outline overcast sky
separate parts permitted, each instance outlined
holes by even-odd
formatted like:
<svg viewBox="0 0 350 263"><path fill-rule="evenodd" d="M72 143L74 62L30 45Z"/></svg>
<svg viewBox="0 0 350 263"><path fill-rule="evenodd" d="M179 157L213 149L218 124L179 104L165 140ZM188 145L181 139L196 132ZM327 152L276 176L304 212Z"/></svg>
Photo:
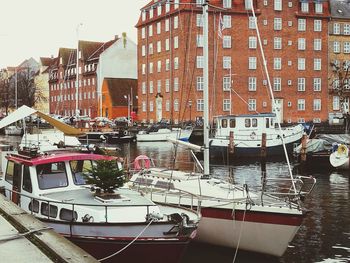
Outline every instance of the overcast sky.
<svg viewBox="0 0 350 263"><path fill-rule="evenodd" d="M0 68L19 65L24 60L31 57L37 60L41 57L57 56L59 47L65 47L72 48L76 47L77 39L76 28L79 23L83 24L79 31L79 39L83 40L100 41L107 41L113 39L115 35L121 36L123 32L127 32L127 34L133 41L137 42L137 32L135 26L138 20L141 8L152 0L36 0L0 0Z"/></svg>

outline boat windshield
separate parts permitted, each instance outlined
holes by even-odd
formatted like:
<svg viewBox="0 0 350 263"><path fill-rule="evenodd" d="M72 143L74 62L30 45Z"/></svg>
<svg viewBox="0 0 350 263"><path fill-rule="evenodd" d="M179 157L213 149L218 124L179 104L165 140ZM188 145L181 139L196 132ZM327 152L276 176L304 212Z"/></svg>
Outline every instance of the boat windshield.
<svg viewBox="0 0 350 263"><path fill-rule="evenodd" d="M54 163L50 163L38 165L36 168L39 187L42 190L55 188L59 188L68 186L68 180L64 162L56 162Z"/></svg>
<svg viewBox="0 0 350 263"><path fill-rule="evenodd" d="M86 177L90 175L91 175L92 168L93 164L91 160L75 160L68 162L70 163L70 167L72 172L73 180L76 185L85 185L86 183Z"/></svg>

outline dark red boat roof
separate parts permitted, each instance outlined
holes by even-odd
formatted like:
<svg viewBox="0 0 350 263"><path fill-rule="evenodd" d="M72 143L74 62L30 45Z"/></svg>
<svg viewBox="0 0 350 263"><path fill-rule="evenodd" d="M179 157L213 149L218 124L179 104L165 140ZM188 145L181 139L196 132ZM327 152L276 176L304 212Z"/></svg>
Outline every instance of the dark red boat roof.
<svg viewBox="0 0 350 263"><path fill-rule="evenodd" d="M69 152L63 152L65 153L61 153L47 154L35 157L31 157L23 155L17 154L11 154L5 157L9 160L26 165L30 166L34 166L42 164L58 162L62 162L72 160L116 160L117 158L112 156L89 153Z"/></svg>

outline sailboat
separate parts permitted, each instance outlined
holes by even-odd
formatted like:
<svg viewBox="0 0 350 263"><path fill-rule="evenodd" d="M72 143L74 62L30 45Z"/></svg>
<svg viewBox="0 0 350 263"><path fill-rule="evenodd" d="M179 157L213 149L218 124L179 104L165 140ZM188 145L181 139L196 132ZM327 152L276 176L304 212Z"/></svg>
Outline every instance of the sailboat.
<svg viewBox="0 0 350 263"><path fill-rule="evenodd" d="M179 141L177 143L193 150L204 151L204 169L198 161L198 166L203 168L203 172L187 172L163 168L151 167L151 161L146 157L137 159L135 165L139 170L132 175L130 185L141 190L154 201L180 205L187 207L195 207L200 208L202 218L198 227L197 241L233 248L239 249L276 256L282 256L301 225L306 213L302 206L301 196L310 194L316 182L314 178L299 177L295 178L291 175L290 179L283 178L274 180L272 186L268 186L268 180L263 178L261 191L253 191L246 185L237 185L217 179L210 175L209 164L209 120L208 97L208 0L203 4L204 36L204 45L203 49L204 61L204 68L203 72L204 84L203 96L204 102L204 111L203 115L204 127L204 143L202 147ZM276 184L284 188L276 192ZM310 179L309 185L303 184ZM197 160L193 153L193 159ZM291 169L289 165L290 174Z"/></svg>

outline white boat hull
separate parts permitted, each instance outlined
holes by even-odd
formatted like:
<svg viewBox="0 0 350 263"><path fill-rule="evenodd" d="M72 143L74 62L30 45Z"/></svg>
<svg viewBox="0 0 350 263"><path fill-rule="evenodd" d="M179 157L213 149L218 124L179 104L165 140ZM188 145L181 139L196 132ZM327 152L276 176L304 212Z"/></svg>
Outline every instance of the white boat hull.
<svg viewBox="0 0 350 263"><path fill-rule="evenodd" d="M174 130L166 129L160 129L160 130L156 132L142 133L138 133L136 136L137 141L139 142L160 141L167 141L169 137L170 138L173 139L177 139L185 141L188 141L189 137L191 136L192 130L186 129L178 129Z"/></svg>
<svg viewBox="0 0 350 263"><path fill-rule="evenodd" d="M341 169L349 169L349 151L348 147L344 145L340 145L339 147L338 145L338 150L335 151L331 154L330 155L329 159L330 163L334 168Z"/></svg>

